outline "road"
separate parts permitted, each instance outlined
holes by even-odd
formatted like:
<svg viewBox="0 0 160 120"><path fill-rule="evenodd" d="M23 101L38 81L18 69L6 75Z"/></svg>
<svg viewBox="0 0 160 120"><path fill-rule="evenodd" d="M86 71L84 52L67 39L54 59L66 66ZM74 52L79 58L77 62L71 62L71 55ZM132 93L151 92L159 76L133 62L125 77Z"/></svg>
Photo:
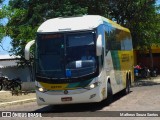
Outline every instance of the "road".
<svg viewBox="0 0 160 120"><path fill-rule="evenodd" d="M114 96L114 99L112 103L108 105L108 104L101 103L99 104L80 104L72 105L52 106L37 106L36 102L27 103L22 105L20 105L8 106L4 108L0 108L0 111L21 111L26 112L31 111L36 113L39 112L47 112L41 115L48 117L59 117L56 119L69 119L75 117L76 117L76 120L82 119L78 117L83 117L83 119L85 119L89 117L94 116L93 120L94 119L101 119L105 117L106 119L107 114L114 114L113 116L116 114L120 114L115 112L116 111L121 111L125 113L127 113L127 111L152 111L148 113L150 113L154 111L160 111L160 85L149 85L147 86L132 87L131 89L131 92L127 95L118 94ZM149 117L140 117L140 119L144 120L148 119L148 120L152 119ZM154 120L156 119L158 120L160 116L158 117L151 118ZM130 119L137 119L137 117L129 117ZM128 116L124 118L127 120L128 120ZM119 119L116 117L114 117L114 119ZM114 111L112 112L107 112L109 111ZM122 118L121 116L120 119Z"/></svg>

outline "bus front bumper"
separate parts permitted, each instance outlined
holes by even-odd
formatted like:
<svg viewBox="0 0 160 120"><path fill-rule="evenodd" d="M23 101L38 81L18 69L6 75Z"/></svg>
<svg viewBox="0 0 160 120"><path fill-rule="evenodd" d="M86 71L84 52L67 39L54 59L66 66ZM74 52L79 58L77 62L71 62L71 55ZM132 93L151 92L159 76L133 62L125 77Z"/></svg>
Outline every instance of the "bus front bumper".
<svg viewBox="0 0 160 120"><path fill-rule="evenodd" d="M95 88L90 90L88 90L82 93L74 94L68 94L56 95L46 94L41 92L37 90L36 89L37 104L40 105L51 105L66 104L71 104L82 103L86 103L99 102L103 100L105 96L103 91L98 87Z"/></svg>

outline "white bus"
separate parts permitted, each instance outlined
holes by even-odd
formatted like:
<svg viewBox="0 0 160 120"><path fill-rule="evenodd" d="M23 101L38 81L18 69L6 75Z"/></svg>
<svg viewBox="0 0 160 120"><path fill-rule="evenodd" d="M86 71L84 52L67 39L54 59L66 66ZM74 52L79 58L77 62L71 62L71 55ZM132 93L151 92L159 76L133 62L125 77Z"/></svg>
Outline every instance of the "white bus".
<svg viewBox="0 0 160 120"><path fill-rule="evenodd" d="M74 17L62 18L58 18L50 19L41 24L37 31L37 36L35 41L34 40L30 42L26 45L25 52L25 58L29 61L29 50L32 44L36 43L35 58L35 80L37 101L38 105L48 105L67 104L84 103L99 102L107 98L110 99L112 95L120 91L124 90L124 92L129 93L131 83L133 79L133 52L131 35L129 30L117 24L116 23L101 16L95 15L84 15L86 16ZM90 56L90 59L84 59L83 55L84 56Z"/></svg>

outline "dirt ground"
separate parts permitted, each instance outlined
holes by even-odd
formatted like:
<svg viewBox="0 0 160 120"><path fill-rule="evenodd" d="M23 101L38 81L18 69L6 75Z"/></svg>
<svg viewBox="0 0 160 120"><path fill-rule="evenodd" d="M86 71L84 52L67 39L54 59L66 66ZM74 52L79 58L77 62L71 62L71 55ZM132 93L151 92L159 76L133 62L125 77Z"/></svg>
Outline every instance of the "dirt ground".
<svg viewBox="0 0 160 120"><path fill-rule="evenodd" d="M18 96L16 95L12 95L11 91L0 91L0 103L9 102L14 101L27 99L34 98L36 97L35 93L31 93L19 95Z"/></svg>

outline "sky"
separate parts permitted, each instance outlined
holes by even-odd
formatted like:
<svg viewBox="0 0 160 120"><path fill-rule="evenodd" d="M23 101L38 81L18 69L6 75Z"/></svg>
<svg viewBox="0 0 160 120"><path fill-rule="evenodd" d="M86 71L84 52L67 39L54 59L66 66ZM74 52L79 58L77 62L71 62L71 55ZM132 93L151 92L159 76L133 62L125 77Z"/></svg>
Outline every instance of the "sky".
<svg viewBox="0 0 160 120"><path fill-rule="evenodd" d="M3 50L0 46L0 55L3 55L8 54L10 53L6 51L8 51L12 48L11 43L10 45L11 39L10 37L4 37L2 41L2 44L1 44L5 50ZM7 22L7 20L5 19L3 19L1 20L3 24L6 24ZM3 4L7 5L9 0L4 0L4 3ZM157 0L156 4L157 3L159 6L160 4L160 0ZM1 9L1 5L0 7Z"/></svg>
<svg viewBox="0 0 160 120"><path fill-rule="evenodd" d="M5 55L10 53L8 52L12 47L10 43L11 42L11 38L7 36L8 37L4 37L1 43L2 47L3 45L4 51L0 46L0 55ZM2 19L1 22L2 20L2 24L6 24L7 23L7 19ZM3 4L6 4L7 5L9 0L5 0ZM0 7L1 7L1 6L0 5Z"/></svg>

